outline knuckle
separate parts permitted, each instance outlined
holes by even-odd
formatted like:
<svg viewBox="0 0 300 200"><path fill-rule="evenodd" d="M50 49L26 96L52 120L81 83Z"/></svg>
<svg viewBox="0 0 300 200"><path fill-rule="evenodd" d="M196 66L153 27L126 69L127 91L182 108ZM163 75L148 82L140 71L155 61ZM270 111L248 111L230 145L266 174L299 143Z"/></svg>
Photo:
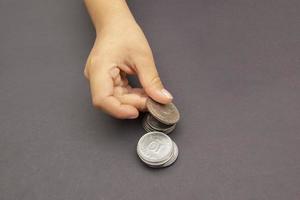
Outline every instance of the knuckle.
<svg viewBox="0 0 300 200"><path fill-rule="evenodd" d="M97 64L100 60L99 56L91 55L93 56L90 56L88 60L88 64L89 66L93 66Z"/></svg>
<svg viewBox="0 0 300 200"><path fill-rule="evenodd" d="M99 57L100 56L96 56L92 55L93 56L89 56L89 58L87 60L85 69L88 69L84 71L90 70L88 71L95 70L95 67L96 69L99 64L100 66L101 60Z"/></svg>
<svg viewBox="0 0 300 200"><path fill-rule="evenodd" d="M150 86L155 85L161 85L161 81L159 76L157 75L159 74L157 74L153 76L150 81Z"/></svg>
<svg viewBox="0 0 300 200"><path fill-rule="evenodd" d="M94 96L93 98L92 96L92 105L96 108L102 108L103 100L103 98L98 96Z"/></svg>

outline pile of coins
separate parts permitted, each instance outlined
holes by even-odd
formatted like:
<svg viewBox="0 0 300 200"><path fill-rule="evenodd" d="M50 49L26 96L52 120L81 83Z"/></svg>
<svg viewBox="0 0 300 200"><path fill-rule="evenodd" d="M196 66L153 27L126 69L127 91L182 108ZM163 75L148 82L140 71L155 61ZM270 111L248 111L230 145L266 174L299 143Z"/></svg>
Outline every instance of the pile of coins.
<svg viewBox="0 0 300 200"><path fill-rule="evenodd" d="M146 164L151 167L156 168L160 168L169 166L175 162L178 156L178 149L177 145L173 142L169 136L161 132L149 132L142 136L139 141L137 147L137 153L140 159Z"/></svg>
<svg viewBox="0 0 300 200"><path fill-rule="evenodd" d="M147 108L149 112L149 113L145 115L143 122L143 128L144 128L146 132L156 131L163 132L167 134L171 133L175 128L176 124L179 120L180 116L179 112L175 105L172 103L164 105L157 102L149 98L146 103Z"/></svg>
<svg viewBox="0 0 300 200"><path fill-rule="evenodd" d="M175 143L167 134L171 133L175 128L180 116L179 112L175 105L172 103L164 105L157 102L149 98L146 103L147 108L149 113L145 115L143 122L143 127L147 133L141 137L138 142L137 149L137 153L139 157L144 163L150 167L156 168L160 168L169 166L173 164L176 160L179 153L177 145Z"/></svg>

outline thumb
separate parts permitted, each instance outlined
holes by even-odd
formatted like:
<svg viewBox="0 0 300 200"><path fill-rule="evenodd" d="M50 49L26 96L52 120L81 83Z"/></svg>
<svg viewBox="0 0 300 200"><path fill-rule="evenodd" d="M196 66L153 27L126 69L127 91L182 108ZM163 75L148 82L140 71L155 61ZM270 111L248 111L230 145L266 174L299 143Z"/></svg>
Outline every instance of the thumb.
<svg viewBox="0 0 300 200"><path fill-rule="evenodd" d="M143 59L145 60L140 60L140 62L136 63L137 74L140 81L144 89L148 96L149 96L156 101L163 104L166 104L171 102L173 98L171 94L164 87L161 81L154 62L153 59Z"/></svg>

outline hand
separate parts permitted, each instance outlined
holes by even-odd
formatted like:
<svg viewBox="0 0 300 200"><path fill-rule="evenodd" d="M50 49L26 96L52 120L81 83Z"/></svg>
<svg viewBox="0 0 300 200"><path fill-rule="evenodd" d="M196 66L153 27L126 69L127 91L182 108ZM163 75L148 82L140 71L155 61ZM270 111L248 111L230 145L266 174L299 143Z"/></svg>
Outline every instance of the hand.
<svg viewBox="0 0 300 200"><path fill-rule="evenodd" d="M164 88L157 72L152 53L148 43L140 27L133 20L123 21L119 20L103 28L97 37L88 59L84 72L88 80L89 78L93 105L102 110L117 118L124 119L130 119L137 118L140 111L145 110L145 104L147 96L149 96L158 102L166 104L172 101L172 95ZM143 88L134 88L129 85L126 76L128 74L133 74L137 75Z"/></svg>

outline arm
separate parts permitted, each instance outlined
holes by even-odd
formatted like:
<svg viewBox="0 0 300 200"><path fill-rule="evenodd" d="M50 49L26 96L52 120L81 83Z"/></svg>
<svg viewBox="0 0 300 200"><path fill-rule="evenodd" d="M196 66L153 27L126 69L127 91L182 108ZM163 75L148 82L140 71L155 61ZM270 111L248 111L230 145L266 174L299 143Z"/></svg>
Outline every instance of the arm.
<svg viewBox="0 0 300 200"><path fill-rule="evenodd" d="M126 21L130 23L131 22L135 22L135 21L127 5L125 0L85 0L85 3L88 11L93 23L97 33L100 33L101 29L106 27L109 26L116 26L120 23L122 23Z"/></svg>
<svg viewBox="0 0 300 200"><path fill-rule="evenodd" d="M85 0L86 5L96 30L96 39L94 45L88 58L84 73L90 82L91 93L94 106L101 109L115 117L120 118L134 118L138 117L140 111L145 110L145 105L146 97L149 96L155 100L162 103L168 103L172 101L172 96L163 86L158 74L150 47L142 31L136 22L124 0ZM137 75L143 88L132 88L128 83L126 75L131 74Z"/></svg>

